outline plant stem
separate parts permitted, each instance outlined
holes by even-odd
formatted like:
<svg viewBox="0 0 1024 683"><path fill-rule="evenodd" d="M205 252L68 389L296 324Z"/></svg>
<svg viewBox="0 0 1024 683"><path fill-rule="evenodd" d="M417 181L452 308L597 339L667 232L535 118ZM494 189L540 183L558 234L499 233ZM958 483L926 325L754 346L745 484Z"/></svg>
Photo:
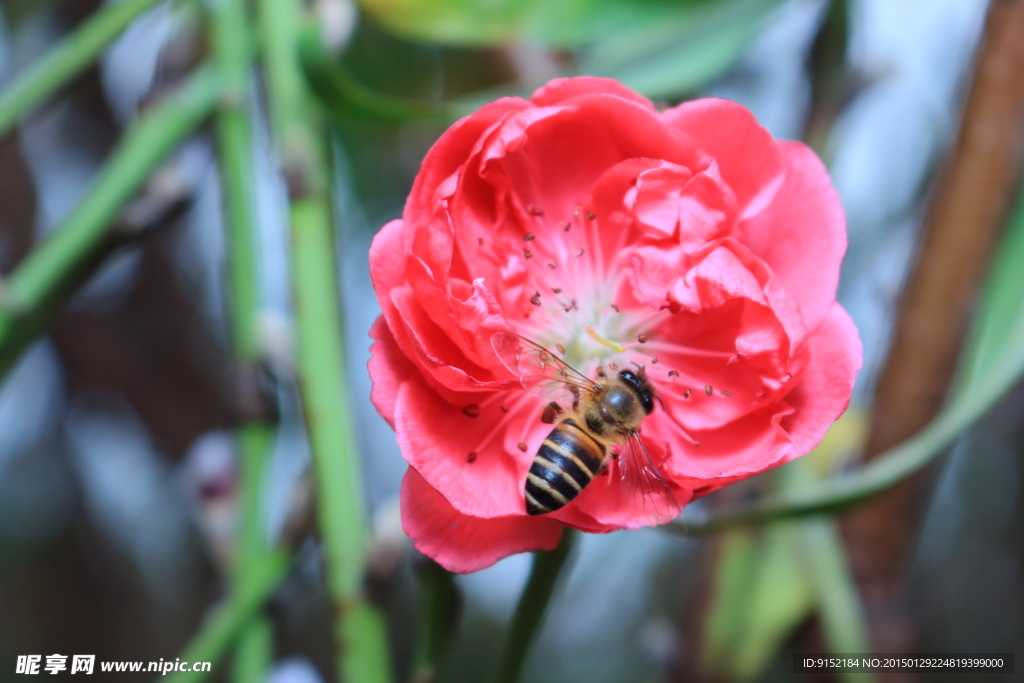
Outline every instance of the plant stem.
<svg viewBox="0 0 1024 683"><path fill-rule="evenodd" d="M228 249L229 298L231 326L237 377L235 400L243 421L236 435L237 451L239 455L239 499L240 525L233 570L234 583L242 584L256 561L267 552L261 504L264 463L272 438L272 427L267 420L268 411L261 409L265 401L258 379L261 354L258 322L260 299L254 192L252 123L250 115L250 35L245 0L219 0L208 3L214 60L225 87L216 119L216 130ZM236 683L260 683L271 658L273 628L265 618L258 618L248 625L241 639L234 661L233 678Z"/></svg>
<svg viewBox="0 0 1024 683"><path fill-rule="evenodd" d="M390 680L387 634L382 613L362 595L367 547L363 486L351 417L347 381L326 156L323 139L303 82L298 57L300 7L296 0L262 0L260 4L261 33L267 61L268 87L281 164L291 194L292 271L297 333L297 365L306 422L317 476L319 523L325 545L329 586L335 605L335 633L340 678L348 683L382 683Z"/></svg>
<svg viewBox="0 0 1024 683"><path fill-rule="evenodd" d="M70 297L78 286L86 281L109 252L128 237L111 234L111 221L167 154L197 129L214 107L221 83L212 69L204 68L190 78L187 84L144 115L130 127L84 198L58 227L24 259L8 279L0 306L0 379L4 376L30 342L42 333L52 316Z"/></svg>
<svg viewBox="0 0 1024 683"><path fill-rule="evenodd" d="M86 68L103 50L112 41L140 15L164 0L126 0L122 2L109 4L97 12L54 47L39 61L19 74L0 96L0 135L5 134L24 115L36 107L66 82Z"/></svg>
<svg viewBox="0 0 1024 683"><path fill-rule="evenodd" d="M417 683L432 683L437 680L437 674L441 663L451 644L458 616L459 596L452 574L432 560L426 559L416 566L420 588L420 598L416 650L414 660L412 682Z"/></svg>
<svg viewBox="0 0 1024 683"><path fill-rule="evenodd" d="M226 602L213 613L183 651L181 659L190 664L194 662L217 662L229 646L235 641L246 626L250 623L284 576L288 566L288 556L284 550L276 550L262 556L246 574L246 581L234 586ZM212 672L197 672L189 671L174 673L166 682L171 683L197 683L209 677Z"/></svg>
<svg viewBox="0 0 1024 683"><path fill-rule="evenodd" d="M535 552L533 565L529 578L521 596L508 633L506 645L498 673L498 683L518 683L527 653L538 635L561 572L576 540L577 532L566 527L559 545L552 552Z"/></svg>

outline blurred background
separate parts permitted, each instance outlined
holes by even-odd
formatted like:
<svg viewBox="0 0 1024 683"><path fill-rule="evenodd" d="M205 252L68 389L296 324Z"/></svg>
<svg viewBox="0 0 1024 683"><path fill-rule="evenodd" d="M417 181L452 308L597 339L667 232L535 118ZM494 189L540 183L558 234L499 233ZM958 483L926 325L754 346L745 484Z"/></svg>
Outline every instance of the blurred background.
<svg viewBox="0 0 1024 683"><path fill-rule="evenodd" d="M903 439L928 421L964 370L956 355L992 288L988 262L1020 257L1024 215L1016 210L1022 103L1019 42L996 35L1023 15L1020 2L999 1L1002 20L985 23L990 3L980 0L322 0L307 7L322 39L320 61L306 60L306 71L326 121L353 416L380 565L375 597L387 610L394 680L409 680L415 648L418 558L402 539L395 498L405 466L391 431L369 402L368 329L379 312L368 273L367 250L375 231L399 214L424 154L457 113L504 94L523 94L559 75L591 74L615 77L663 105L709 94L738 101L778 138L805 140L825 159L848 213L850 242L839 297L859 327L866 357L851 409L799 471L787 467L722 491L687 511L696 520L754 497L841 473ZM225 295L225 239L216 145L209 129L199 129L157 171L181 196L135 244L112 254L9 371L0 390L0 681L18 680L13 663L18 654L94 653L100 661L175 658L225 591L224 576L237 518L238 478L233 429L238 423ZM792 652L1024 652L1024 508L1024 391L1015 390L920 475L848 514L683 539L649 529L581 539L523 675L530 682L831 681L840 675L792 673ZM0 272L6 275L79 204L137 112L207 55L203 2L160 2L133 21L99 59L0 138ZM274 162L261 75L253 72L252 109L260 345L273 382L277 427L260 492L261 521L269 538L280 534L310 468L310 452L295 381L286 186ZM303 536L294 566L266 609L274 629L272 662L264 679L278 683L336 681L329 597L319 543ZM458 579L462 620L437 680L472 683L489 679L532 560L523 554ZM106 7L99 0L0 0L0 88L49 53L70 32ZM943 346L931 356L901 324L908 312L946 318L925 336ZM969 680L961 674L914 674L877 680ZM961 133L962 121L978 123L982 144ZM230 667L220 666L216 680L231 680ZM931 366L899 360L932 357Z"/></svg>

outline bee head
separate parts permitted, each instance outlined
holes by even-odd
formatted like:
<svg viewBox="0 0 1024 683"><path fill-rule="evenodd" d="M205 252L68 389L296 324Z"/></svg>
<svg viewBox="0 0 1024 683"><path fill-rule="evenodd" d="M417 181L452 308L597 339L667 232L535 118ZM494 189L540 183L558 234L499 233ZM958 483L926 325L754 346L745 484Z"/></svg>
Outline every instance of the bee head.
<svg viewBox="0 0 1024 683"><path fill-rule="evenodd" d="M643 368L635 372L631 370L623 370L619 372L619 376L637 395L647 415L651 414L654 408L654 391L647 379Z"/></svg>

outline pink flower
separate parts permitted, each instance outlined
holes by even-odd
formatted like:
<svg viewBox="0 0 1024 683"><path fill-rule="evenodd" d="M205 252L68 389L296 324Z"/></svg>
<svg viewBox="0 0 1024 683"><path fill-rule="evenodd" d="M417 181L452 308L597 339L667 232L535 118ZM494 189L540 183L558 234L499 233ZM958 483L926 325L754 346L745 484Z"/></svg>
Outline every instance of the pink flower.
<svg viewBox="0 0 1024 683"><path fill-rule="evenodd" d="M641 426L642 441L680 504L811 451L847 405L862 356L857 331L834 297L846 241L844 212L821 161L801 143L775 141L744 108L726 101L704 98L660 113L644 98L614 81L592 78L554 80L527 99L502 98L453 125L428 152L400 220L386 224L369 251L372 275L383 313L372 330L373 403L393 427L409 468L401 488L403 525L418 549L454 572L476 571L517 552L554 548L565 526L598 533L644 525L619 477L598 477L561 511L532 517L525 514L524 485L533 457L552 427L538 419L547 400L523 385L519 334L550 348L563 344L568 362L592 378L598 366L642 364L661 400ZM619 354L587 334L586 327L628 349Z"/></svg>

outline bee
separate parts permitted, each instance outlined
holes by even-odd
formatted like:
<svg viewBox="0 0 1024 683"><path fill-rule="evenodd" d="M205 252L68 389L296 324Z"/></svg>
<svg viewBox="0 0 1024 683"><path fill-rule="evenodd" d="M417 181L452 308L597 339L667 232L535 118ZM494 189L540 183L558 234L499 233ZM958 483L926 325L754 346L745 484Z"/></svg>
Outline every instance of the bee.
<svg viewBox="0 0 1024 683"><path fill-rule="evenodd" d="M634 496L634 507L653 524L664 523L676 517L682 509L651 459L639 435L643 420L653 412L657 396L642 367L621 370L610 376L599 370L597 380L592 380L540 345L523 337L522 342L527 351L526 364L537 369L543 379L567 390L572 398L571 410L565 410L556 400L546 406L541 417L542 421L555 425L534 456L525 484L524 494L528 515L541 515L557 511L573 500L614 461L617 465L624 485Z"/></svg>

